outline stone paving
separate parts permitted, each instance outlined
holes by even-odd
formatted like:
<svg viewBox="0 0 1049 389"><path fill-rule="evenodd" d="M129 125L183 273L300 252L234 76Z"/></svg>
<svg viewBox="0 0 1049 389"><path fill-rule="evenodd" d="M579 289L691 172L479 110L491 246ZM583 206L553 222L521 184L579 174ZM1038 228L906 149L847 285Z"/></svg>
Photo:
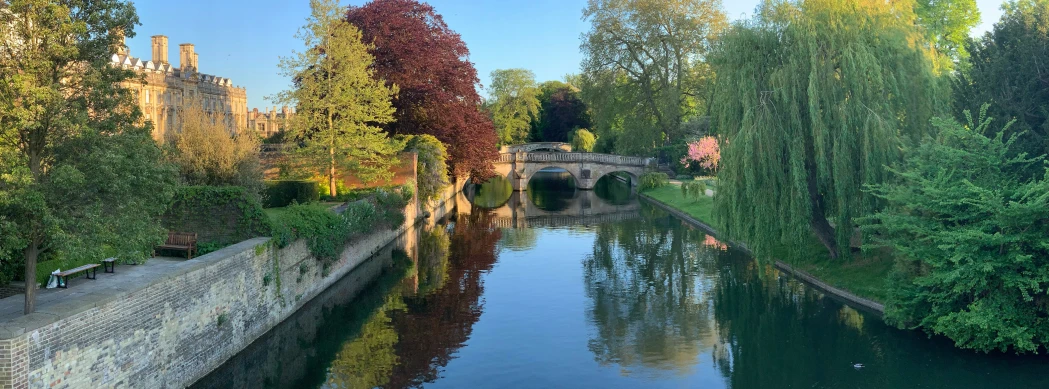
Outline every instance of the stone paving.
<svg viewBox="0 0 1049 389"><path fill-rule="evenodd" d="M166 257L155 257L140 265L116 265L115 273L104 273L103 267L97 268L97 279L92 280L82 276L68 280L68 288L38 289L36 302L36 312L41 316L66 317L110 300L124 293L136 290L156 280L176 273L178 268L184 268L190 260ZM0 326L6 327L14 321L26 318L23 314L24 304L24 293L0 299Z"/></svg>

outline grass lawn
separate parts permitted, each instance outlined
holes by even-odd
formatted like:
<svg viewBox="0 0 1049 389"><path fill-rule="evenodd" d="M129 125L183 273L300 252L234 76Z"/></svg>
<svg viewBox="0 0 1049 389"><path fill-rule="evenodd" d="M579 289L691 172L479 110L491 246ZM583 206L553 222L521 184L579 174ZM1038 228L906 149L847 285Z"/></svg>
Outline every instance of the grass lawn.
<svg viewBox="0 0 1049 389"><path fill-rule="evenodd" d="M826 283L859 296L881 302L886 301L888 289L886 283L894 261L886 255L856 253L850 261L830 259L824 248L813 235L809 241L803 243L801 254L791 258L784 249L776 258L810 274ZM668 185L656 189L645 191L645 194L717 228L711 216L713 208L713 198L703 197L698 200L684 198L678 185Z"/></svg>

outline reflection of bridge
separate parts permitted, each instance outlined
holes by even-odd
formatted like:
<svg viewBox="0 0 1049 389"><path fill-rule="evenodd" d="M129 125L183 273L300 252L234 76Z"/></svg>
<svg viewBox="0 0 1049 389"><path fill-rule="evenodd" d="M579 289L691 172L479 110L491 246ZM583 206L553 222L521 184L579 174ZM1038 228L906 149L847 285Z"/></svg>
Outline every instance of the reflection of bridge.
<svg viewBox="0 0 1049 389"><path fill-rule="evenodd" d="M514 192L507 203L500 207L492 210L494 227L503 228L560 227L601 224L640 218L640 203L634 200L625 205L615 205L601 198L594 191L576 191L572 198L559 199L552 209L544 209L534 204L525 192ZM474 208L464 193L460 192L457 203L458 213L470 213Z"/></svg>
<svg viewBox="0 0 1049 389"><path fill-rule="evenodd" d="M639 176L654 165L654 158L632 157L604 154L570 152L571 147L561 143L551 143L534 143L505 147L501 150L500 158L495 164L496 172L510 180L512 186L515 191L525 191L529 180L534 173L547 168L559 168L568 171L575 180L578 189L591 190L599 179L608 173L623 172L630 176L632 184L636 185Z"/></svg>

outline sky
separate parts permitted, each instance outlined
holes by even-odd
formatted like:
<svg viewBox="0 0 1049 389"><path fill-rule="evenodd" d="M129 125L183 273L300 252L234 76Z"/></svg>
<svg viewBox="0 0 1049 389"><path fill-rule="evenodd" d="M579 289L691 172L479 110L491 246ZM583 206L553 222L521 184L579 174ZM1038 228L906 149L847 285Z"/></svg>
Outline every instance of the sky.
<svg viewBox="0 0 1049 389"><path fill-rule="evenodd" d="M278 59L302 48L303 44L293 36L309 15L309 0L183 0L176 2L157 0L134 0L142 24L135 29L136 36L127 40L131 55L148 59L152 57L150 36L165 35L169 38L169 60L177 65L179 43L193 43L199 58L199 70L204 73L229 78L237 85L247 88L249 109L271 107L277 104L265 99L289 87L289 81L278 73ZM579 51L580 36L590 26L580 17L587 0L430 0L430 4L442 15L451 29L461 34L469 49L482 84L487 86L490 72L496 69L521 68L532 70L538 81L561 80L567 74L578 73L582 57ZM974 30L974 35L989 30L1000 15L1000 0L977 0L983 23ZM747 17L760 0L723 0L726 14L733 20ZM362 5L364 0L342 0L343 5Z"/></svg>

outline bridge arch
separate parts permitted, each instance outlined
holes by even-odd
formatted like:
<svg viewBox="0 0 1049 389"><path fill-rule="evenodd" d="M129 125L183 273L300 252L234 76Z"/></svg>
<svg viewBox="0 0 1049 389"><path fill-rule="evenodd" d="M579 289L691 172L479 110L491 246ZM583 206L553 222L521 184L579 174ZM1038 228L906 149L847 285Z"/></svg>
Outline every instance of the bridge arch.
<svg viewBox="0 0 1049 389"><path fill-rule="evenodd" d="M507 177L511 182L515 191L526 191L531 175L546 168L554 167L566 170L575 178L578 189L589 190L593 189L598 179L612 172L624 172L631 176L634 180L646 171L654 167L654 159L650 158L622 156L596 153L526 151L530 148L542 148L529 144L515 146L516 152L501 153L495 164L495 169L498 174Z"/></svg>

